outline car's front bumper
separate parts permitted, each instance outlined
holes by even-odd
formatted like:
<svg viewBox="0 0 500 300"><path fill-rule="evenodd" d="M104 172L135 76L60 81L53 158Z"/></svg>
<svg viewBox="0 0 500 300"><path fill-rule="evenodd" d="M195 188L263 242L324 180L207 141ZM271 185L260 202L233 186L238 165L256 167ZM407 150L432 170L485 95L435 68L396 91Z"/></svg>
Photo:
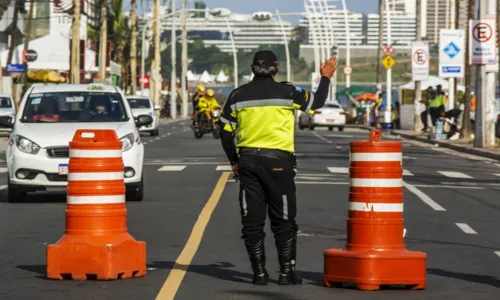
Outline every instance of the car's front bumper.
<svg viewBox="0 0 500 300"><path fill-rule="evenodd" d="M67 185L67 175L63 174L59 174L59 165L64 164L68 164L69 158L52 158L47 155L46 149L42 149L35 155L26 153L21 151L14 146L9 145L6 153L9 181L9 185L28 191L36 191L40 190L51 191L61 191L66 189ZM124 182L128 189L133 189L139 187L141 180L143 165L144 148L142 144L135 143L133 147L127 151L123 152L123 160L125 168L124 173L132 169L135 173L130 177L125 177ZM20 178L19 174L24 171L28 173L24 178Z"/></svg>

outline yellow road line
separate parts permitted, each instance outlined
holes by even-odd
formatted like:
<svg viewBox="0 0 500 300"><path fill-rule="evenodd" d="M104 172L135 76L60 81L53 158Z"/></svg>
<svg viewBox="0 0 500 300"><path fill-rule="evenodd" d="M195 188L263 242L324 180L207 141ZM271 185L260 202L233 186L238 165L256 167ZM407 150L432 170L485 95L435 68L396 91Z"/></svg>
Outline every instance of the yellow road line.
<svg viewBox="0 0 500 300"><path fill-rule="evenodd" d="M190 236L183 250L177 259L174 266L156 298L158 300L167 300L174 299L175 296L186 273L187 269L196 253L202 239L204 232L209 220L219 201L226 184L228 178L231 173L229 172L223 172L216 185L211 196L205 205L198 218L194 226Z"/></svg>

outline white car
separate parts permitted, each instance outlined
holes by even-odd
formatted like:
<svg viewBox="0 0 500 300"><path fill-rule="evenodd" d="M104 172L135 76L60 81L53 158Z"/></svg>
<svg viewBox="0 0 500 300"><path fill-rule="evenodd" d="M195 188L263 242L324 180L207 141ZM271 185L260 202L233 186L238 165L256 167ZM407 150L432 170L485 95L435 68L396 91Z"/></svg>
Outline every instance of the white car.
<svg viewBox="0 0 500 300"><path fill-rule="evenodd" d="M304 112L300 113L298 125L301 130L307 127L311 130L313 130L317 127L327 127L331 132L335 126L339 131L343 131L344 127L346 123L346 115L344 111L338 102L327 102L322 108L315 110L314 114L310 115Z"/></svg>
<svg viewBox="0 0 500 300"><path fill-rule="evenodd" d="M56 85L51 85L31 87L25 94L20 104L12 130L6 152L6 156L8 171L8 202L14 202L20 200L29 192L42 191L65 191L67 184L68 163L69 159L69 143L72 139L77 129L114 129L123 145L124 179L127 190L127 200L141 201L143 197L144 186L143 179L143 170L144 148L137 128L153 122L151 115L143 115L134 119L130 108L122 91L114 86L97 84L83 85L62 84Z"/></svg>
<svg viewBox="0 0 500 300"><path fill-rule="evenodd" d="M15 121L16 109L13 99L8 95L0 94L0 132L10 132L11 130L12 125Z"/></svg>
<svg viewBox="0 0 500 300"><path fill-rule="evenodd" d="M154 107L153 103L149 97L139 96L127 96L127 99L133 114L134 118L138 117L140 115L150 115L153 119L153 123L143 126L142 125L139 129L140 132L149 132L151 136L159 136L159 119L157 116L156 112L162 108L160 107Z"/></svg>

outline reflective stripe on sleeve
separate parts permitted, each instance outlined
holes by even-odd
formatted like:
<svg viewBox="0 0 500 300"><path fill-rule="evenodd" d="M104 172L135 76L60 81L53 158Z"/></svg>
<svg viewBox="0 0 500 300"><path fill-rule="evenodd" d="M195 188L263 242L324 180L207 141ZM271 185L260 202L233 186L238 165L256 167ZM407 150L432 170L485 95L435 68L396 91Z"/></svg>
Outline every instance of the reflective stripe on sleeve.
<svg viewBox="0 0 500 300"><path fill-rule="evenodd" d="M252 100L240 102L231 105L230 107L234 112L238 109L240 109L252 107L273 106L292 106L293 104L293 100L289 99L264 99L260 100Z"/></svg>

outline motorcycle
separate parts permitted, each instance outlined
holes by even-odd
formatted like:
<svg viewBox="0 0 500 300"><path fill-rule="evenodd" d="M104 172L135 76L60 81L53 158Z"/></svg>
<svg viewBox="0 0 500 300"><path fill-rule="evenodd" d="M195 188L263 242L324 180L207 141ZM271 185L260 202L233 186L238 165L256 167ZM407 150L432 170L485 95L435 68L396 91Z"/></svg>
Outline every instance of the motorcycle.
<svg viewBox="0 0 500 300"><path fill-rule="evenodd" d="M214 139L219 139L220 137L219 126L218 122L220 117L220 108L216 108L210 110L211 119L207 118L206 114L205 112L201 113L199 118L198 127L194 129L195 137L199 139L203 137L203 135L211 133Z"/></svg>

